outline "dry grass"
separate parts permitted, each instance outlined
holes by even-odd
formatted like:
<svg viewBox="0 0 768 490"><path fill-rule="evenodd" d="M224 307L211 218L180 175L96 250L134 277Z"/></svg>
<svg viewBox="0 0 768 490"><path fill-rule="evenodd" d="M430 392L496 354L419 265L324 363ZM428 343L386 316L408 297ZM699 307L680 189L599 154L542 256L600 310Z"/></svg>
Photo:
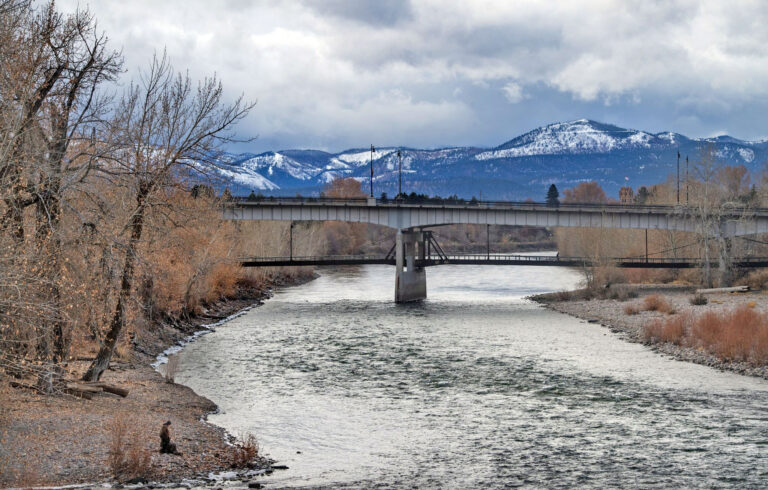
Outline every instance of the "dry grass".
<svg viewBox="0 0 768 490"><path fill-rule="evenodd" d="M237 441L232 448L232 468L244 468L259 455L259 446L257 440L253 434L248 433Z"/></svg>
<svg viewBox="0 0 768 490"><path fill-rule="evenodd" d="M644 334L646 339L653 342L669 342L694 348L702 349L724 360L743 361L758 365L768 363L768 318L765 313L759 313L745 304L724 312L708 312L698 316L691 314L683 314L664 320L656 320L644 326Z"/></svg>
<svg viewBox="0 0 768 490"><path fill-rule="evenodd" d="M138 477L148 477L151 469L151 455L142 443L141 438L134 425L124 416L115 416L107 426L109 441L107 464L115 478L122 481Z"/></svg>
<svg viewBox="0 0 768 490"><path fill-rule="evenodd" d="M653 294L646 297L643 302L646 311L656 311L662 313L671 314L675 312L674 308L670 305L668 301L658 294Z"/></svg>

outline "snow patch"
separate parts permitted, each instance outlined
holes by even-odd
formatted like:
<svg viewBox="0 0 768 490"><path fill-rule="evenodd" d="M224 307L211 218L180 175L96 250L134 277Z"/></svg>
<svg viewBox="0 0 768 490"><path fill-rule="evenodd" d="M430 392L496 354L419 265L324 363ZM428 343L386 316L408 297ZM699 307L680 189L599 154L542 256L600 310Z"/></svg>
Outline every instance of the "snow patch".
<svg viewBox="0 0 768 490"><path fill-rule="evenodd" d="M754 160L755 156L754 151L750 149L746 148L738 148L737 151L741 157L745 162L750 163Z"/></svg>
<svg viewBox="0 0 768 490"><path fill-rule="evenodd" d="M353 153L344 153L337 155L337 158L342 161L359 167L370 162L371 154L370 150L365 150L365 151ZM394 149L379 149L374 152L373 157L375 161L394 152Z"/></svg>

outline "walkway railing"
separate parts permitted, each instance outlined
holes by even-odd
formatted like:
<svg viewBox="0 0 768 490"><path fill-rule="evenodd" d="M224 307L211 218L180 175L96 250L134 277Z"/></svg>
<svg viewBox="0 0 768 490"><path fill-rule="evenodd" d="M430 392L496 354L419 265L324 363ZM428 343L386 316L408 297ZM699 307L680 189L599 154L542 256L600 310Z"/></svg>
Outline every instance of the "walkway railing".
<svg viewBox="0 0 768 490"><path fill-rule="evenodd" d="M692 268L705 266L705 261L695 258L678 258L630 257L597 259L585 257L564 257L552 256L485 254L456 254L444 256L432 255L416 261L416 265L424 267L446 264L459 265L519 265L542 266L560 266L569 267L609 265L626 268ZM327 256L263 257L250 257L240 259L241 264L246 267L311 266L336 265L359 265L372 264L395 265L395 260L392 256L374 255L333 255ZM748 257L734 260L732 264L735 267L768 267L768 257ZM709 263L713 268L718 265L715 260Z"/></svg>

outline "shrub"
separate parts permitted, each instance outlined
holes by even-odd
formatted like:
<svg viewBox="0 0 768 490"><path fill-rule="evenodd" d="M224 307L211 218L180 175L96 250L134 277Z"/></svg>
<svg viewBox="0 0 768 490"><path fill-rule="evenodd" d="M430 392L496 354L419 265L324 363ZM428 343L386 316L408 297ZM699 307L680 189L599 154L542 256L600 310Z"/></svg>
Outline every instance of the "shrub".
<svg viewBox="0 0 768 490"><path fill-rule="evenodd" d="M637 305L631 304L630 305L626 305L624 308L624 313L628 315L635 315L641 312L640 308Z"/></svg>
<svg viewBox="0 0 768 490"><path fill-rule="evenodd" d="M107 463L114 477L119 480L126 480L138 477L148 477L151 465L151 457L149 452L142 444L138 432L129 430L130 422L123 416L116 415L107 427L109 434L109 445Z"/></svg>
<svg viewBox="0 0 768 490"><path fill-rule="evenodd" d="M662 297L658 294L654 294L646 297L644 300L645 309L648 311L657 311L661 313L665 313L670 314L674 313L674 308Z"/></svg>
<svg viewBox="0 0 768 490"><path fill-rule="evenodd" d="M659 342L669 342L679 345L683 344L692 319L690 315L683 314L664 320L658 319L648 324L644 328L644 336L648 341Z"/></svg>
<svg viewBox="0 0 768 490"><path fill-rule="evenodd" d="M689 300L691 305L698 306L703 305L707 305L708 303L708 299L702 294L699 294L695 295Z"/></svg>
<svg viewBox="0 0 768 490"><path fill-rule="evenodd" d="M609 299L621 301L625 301L631 297L631 293L634 293L634 291L630 291L627 287L623 286L619 286L610 289L609 295ZM636 292L634 296L635 297L637 296Z"/></svg>
<svg viewBox="0 0 768 490"><path fill-rule="evenodd" d="M768 363L768 316L751 309L745 304L731 310L719 313L707 312L697 317L690 314L681 315L665 320L656 320L644 326L643 334L646 340L657 342L670 342L704 350L724 360L745 361L758 365Z"/></svg>
<svg viewBox="0 0 768 490"><path fill-rule="evenodd" d="M739 283L748 286L752 289L766 289L768 286L768 269L759 269L751 272L745 277L740 280Z"/></svg>
<svg viewBox="0 0 768 490"><path fill-rule="evenodd" d="M232 468L244 468L259 455L259 447L255 436L249 433L244 436L233 445L232 452Z"/></svg>
<svg viewBox="0 0 768 490"><path fill-rule="evenodd" d="M573 298L572 297L571 293L568 291L559 291L555 293L555 299L558 301L569 301Z"/></svg>

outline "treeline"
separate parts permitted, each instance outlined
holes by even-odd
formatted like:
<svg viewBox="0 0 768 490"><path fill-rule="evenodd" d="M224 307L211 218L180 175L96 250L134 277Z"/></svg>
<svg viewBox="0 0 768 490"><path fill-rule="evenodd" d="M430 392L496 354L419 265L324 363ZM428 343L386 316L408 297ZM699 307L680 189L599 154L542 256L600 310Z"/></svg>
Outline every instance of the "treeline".
<svg viewBox="0 0 768 490"><path fill-rule="evenodd" d="M584 182L571 189L565 189L562 202L667 205L680 205L682 213L694 223L694 230L690 232L663 230L638 230L561 228L556 230L559 253L565 256L585 256L604 261L607 266L590 272L590 279L598 283L628 281L637 282L665 282L677 280L699 284L729 284L739 277L753 272L734 270L731 264L734 257L768 256L768 237L758 236L729 238L720 232L723 216L738 213L736 219L748 220L753 208L768 206L768 173L763 171L753 176L744 165L728 166L719 161L714 147L705 147L691 164L687 176L683 173L679 183L674 175L658 185L640 187L636 190L629 186L622 187L618 199L609 198L596 182ZM675 270L618 270L610 267L610 257L644 257L647 253L650 258L690 258L699 259L706 263L713 261L720 264L716 270L706 265L703 269Z"/></svg>
<svg viewBox="0 0 768 490"><path fill-rule="evenodd" d="M87 380L99 380L119 345L153 334L153 322L195 316L213 302L269 280L275 271L246 272L239 268L238 258L250 255L278 255L288 252L289 223L237 223L220 220L219 200L207 185L188 188L191 177L205 176L224 145L233 141L232 129L255 105L241 97L226 101L220 81L214 76L195 82L183 71L176 72L165 55L155 55L130 83L116 84L125 67L121 53L109 46L106 34L98 30L96 20L86 9L67 16L57 11L53 2L43 4L26 0L0 0L0 376L36 377L39 391L53 392L70 359L89 355L93 360L85 373L73 373ZM320 229L304 229L302 242L294 244L294 253L311 254L326 250L328 240Z"/></svg>

